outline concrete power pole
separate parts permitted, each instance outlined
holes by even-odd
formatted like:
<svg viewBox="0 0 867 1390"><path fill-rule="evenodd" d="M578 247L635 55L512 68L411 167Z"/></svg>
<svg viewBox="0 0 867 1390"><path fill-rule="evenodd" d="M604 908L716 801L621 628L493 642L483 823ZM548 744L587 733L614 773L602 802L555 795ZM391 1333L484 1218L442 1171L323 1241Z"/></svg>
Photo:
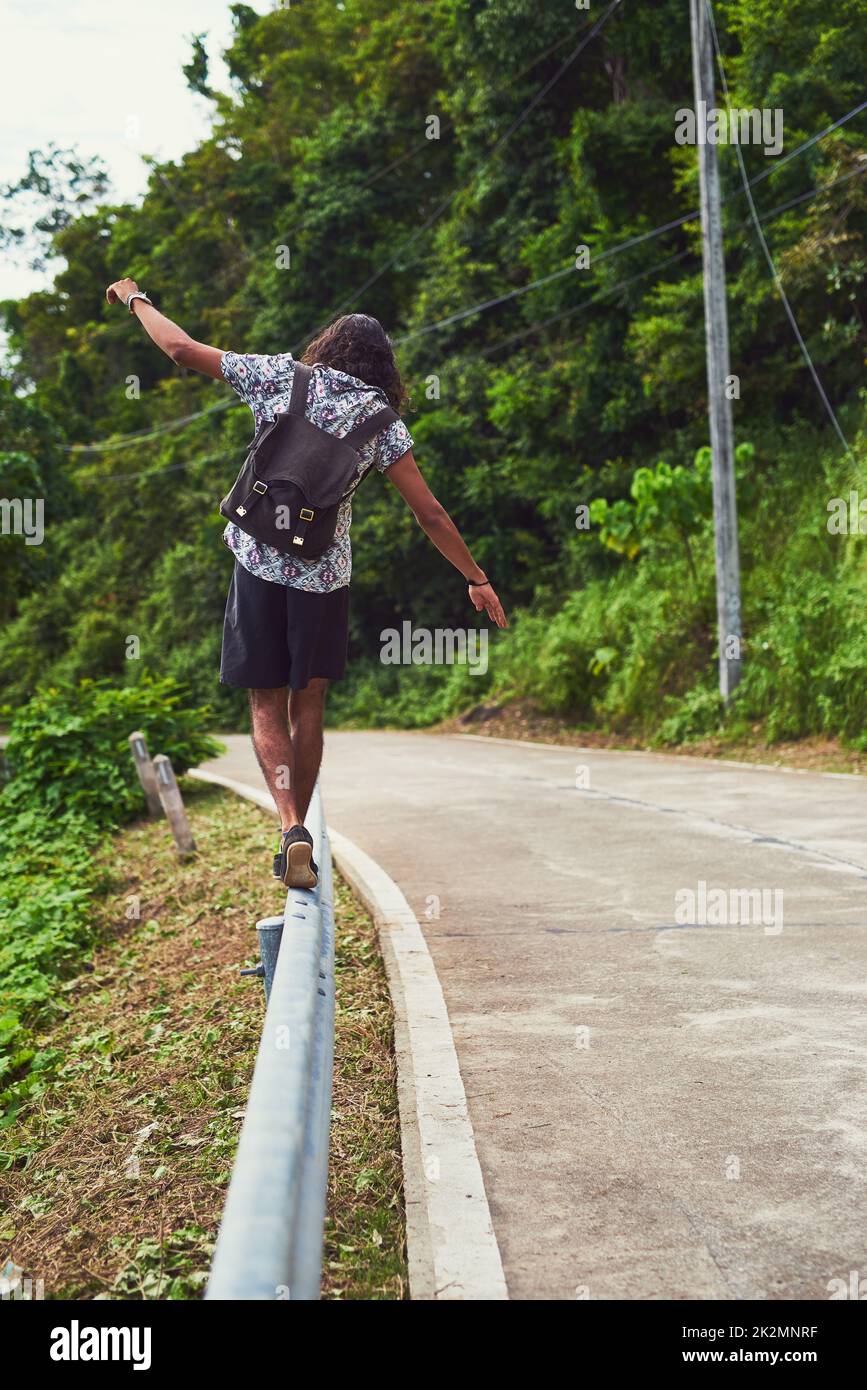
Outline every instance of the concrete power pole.
<svg viewBox="0 0 867 1390"><path fill-rule="evenodd" d="M729 372L729 350L719 176L716 146L707 142L706 113L715 107L715 75L713 39L705 0L690 0L693 71L700 178L704 300L710 436L711 440L717 599L720 696L727 702L741 677L741 634L740 581L731 402L725 391Z"/></svg>

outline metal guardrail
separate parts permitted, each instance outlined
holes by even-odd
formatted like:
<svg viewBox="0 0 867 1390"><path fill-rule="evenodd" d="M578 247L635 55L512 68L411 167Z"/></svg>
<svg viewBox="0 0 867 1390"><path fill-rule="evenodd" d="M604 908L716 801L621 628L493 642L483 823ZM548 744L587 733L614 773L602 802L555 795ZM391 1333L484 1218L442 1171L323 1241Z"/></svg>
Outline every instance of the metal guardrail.
<svg viewBox="0 0 867 1390"><path fill-rule="evenodd" d="M206 1294L208 1300L314 1300L319 1297L328 1159L334 1032L334 935L331 855L318 785L307 818L321 875L316 891L289 890L255 1069ZM260 922L272 943L280 918Z"/></svg>

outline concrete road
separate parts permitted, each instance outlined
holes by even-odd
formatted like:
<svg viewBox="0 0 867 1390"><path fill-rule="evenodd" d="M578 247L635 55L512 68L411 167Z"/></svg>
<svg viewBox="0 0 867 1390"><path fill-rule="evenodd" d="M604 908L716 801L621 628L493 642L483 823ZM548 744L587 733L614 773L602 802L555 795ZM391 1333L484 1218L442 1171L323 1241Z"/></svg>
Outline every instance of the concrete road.
<svg viewBox="0 0 867 1390"><path fill-rule="evenodd" d="M374 857L402 888L421 922L444 990L503 1264L512 1298L829 1298L829 1281L867 1274L867 791L859 778L793 773L658 755L572 749L457 736L375 732L330 734L322 782L328 821ZM260 782L246 738L210 767L241 780Z"/></svg>

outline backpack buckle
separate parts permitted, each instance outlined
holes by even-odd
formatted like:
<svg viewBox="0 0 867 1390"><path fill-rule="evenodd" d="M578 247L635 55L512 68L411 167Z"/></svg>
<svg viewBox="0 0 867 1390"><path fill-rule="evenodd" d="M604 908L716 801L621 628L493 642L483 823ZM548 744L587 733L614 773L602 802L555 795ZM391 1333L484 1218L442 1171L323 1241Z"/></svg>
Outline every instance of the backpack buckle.
<svg viewBox="0 0 867 1390"><path fill-rule="evenodd" d="M314 518L314 511L309 508L301 508L299 514L299 519L306 521L312 521Z"/></svg>
<svg viewBox="0 0 867 1390"><path fill-rule="evenodd" d="M268 489L266 484L260 480L257 480L253 485L253 491L262 494L266 493Z"/></svg>

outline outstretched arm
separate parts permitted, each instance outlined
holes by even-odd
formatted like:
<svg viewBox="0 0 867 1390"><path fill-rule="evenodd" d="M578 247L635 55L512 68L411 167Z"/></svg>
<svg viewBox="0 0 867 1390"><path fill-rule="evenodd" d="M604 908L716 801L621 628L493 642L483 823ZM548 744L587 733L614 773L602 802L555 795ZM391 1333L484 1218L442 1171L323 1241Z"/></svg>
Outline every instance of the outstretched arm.
<svg viewBox="0 0 867 1390"><path fill-rule="evenodd" d="M176 363L217 379L223 379L221 369L222 351L194 340L177 325L149 304L137 299L133 304L132 311L156 345ZM109 304L118 302L125 306L131 294L138 292L136 282L128 277L111 284L105 293Z"/></svg>
<svg viewBox="0 0 867 1390"><path fill-rule="evenodd" d="M419 524L436 547L461 573L468 582L474 581L468 590L470 599L478 611L484 610L499 627L506 628L507 622L501 603L484 573L475 562L458 529L425 482L410 450L387 469L387 475L413 512Z"/></svg>

